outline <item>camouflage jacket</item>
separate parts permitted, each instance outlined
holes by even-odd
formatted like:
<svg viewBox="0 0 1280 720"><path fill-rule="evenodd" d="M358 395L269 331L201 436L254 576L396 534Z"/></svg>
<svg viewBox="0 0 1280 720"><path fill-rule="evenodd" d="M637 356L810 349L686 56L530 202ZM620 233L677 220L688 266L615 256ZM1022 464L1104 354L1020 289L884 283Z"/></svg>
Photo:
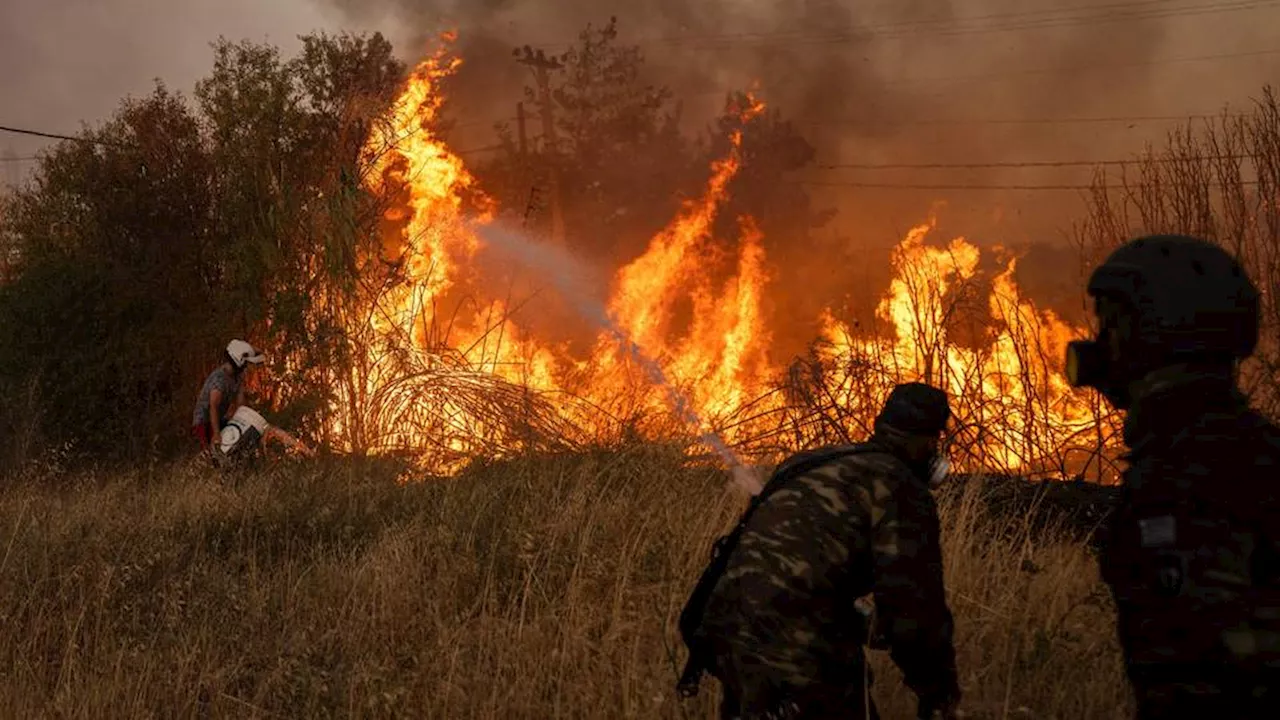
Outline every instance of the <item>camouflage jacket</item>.
<svg viewBox="0 0 1280 720"><path fill-rule="evenodd" d="M874 592L879 628L908 684L923 700L959 699L952 640L953 619L945 601L937 508L927 486L892 454L878 450L847 456L791 479L762 503L747 525L710 600L703 621L722 673L731 672L749 704L753 697L765 705L779 698L851 682L851 672L861 681L863 644L868 632L855 604L858 597Z"/></svg>
<svg viewBox="0 0 1280 720"><path fill-rule="evenodd" d="M1249 409L1245 400L1226 379L1190 376L1158 382L1135 397L1123 430L1130 451L1120 502L1112 514L1100 561L1101 571L1117 602L1119 635L1131 679L1141 699L1143 687L1184 683L1266 684L1280 668L1280 499L1277 495L1280 466L1280 430Z"/></svg>

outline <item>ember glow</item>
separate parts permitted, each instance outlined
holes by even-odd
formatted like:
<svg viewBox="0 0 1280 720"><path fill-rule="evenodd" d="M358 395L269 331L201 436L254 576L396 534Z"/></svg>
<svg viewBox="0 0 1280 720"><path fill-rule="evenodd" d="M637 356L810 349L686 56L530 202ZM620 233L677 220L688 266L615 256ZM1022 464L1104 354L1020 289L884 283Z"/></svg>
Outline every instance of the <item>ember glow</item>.
<svg viewBox="0 0 1280 720"><path fill-rule="evenodd" d="M614 326L660 365L665 376L683 393L703 428L672 414L671 395L637 366L615 333L600 327L589 357L578 357L525 331L499 288L482 287L473 266L484 244L473 229L492 222L493 201L483 195L462 160L431 132L443 100L440 85L461 63L443 51L418 65L384 127L367 140L371 190L387 199L381 257L366 259L373 292L368 315L354 318L350 335L366 339L333 426L351 449L416 453L437 470L452 471L472 456L516 451L556 435L557 442L584 443L616 433L620 423L649 435L717 432L746 455L763 461L810 443L863 435L881 400L895 382L925 379L950 390L967 449L957 466L1063 476L1085 471L1087 452L1072 460L1069 450L1097 443L1101 419L1087 396L1070 391L1059 366L1067 340L1085 334L1027 300L1014 282L1014 260L987 282L980 341L963 345L952 338L958 310L981 280L980 250L962 238L943 246L925 245L933 222L914 228L892 254L895 277L876 311L881 327L856 332L828 309L809 358L773 358L763 305L771 290L766 240L752 217L737 217L737 237L717 238L712 230L741 164L742 138L765 105L748 94L746 106L727 109L738 120L725 155L713 163L702 195L687 202L640 255L615 271L604 309ZM736 247L736 268L726 279L704 268L711 248ZM693 308L689 323L675 322L679 305ZM453 312L463 296L471 299L467 313Z"/></svg>

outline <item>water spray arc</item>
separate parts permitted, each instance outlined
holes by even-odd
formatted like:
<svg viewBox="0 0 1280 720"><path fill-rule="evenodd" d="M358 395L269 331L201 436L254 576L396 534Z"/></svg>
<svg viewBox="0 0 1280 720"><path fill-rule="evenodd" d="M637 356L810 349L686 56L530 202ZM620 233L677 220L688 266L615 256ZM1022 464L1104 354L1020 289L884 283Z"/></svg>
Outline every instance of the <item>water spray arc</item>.
<svg viewBox="0 0 1280 720"><path fill-rule="evenodd" d="M699 438L714 450L730 469L735 483L754 496L761 490L761 483L755 473L745 465L719 434L709 429L693 408L688 398L671 384L659 363L643 351L608 313L603 304L591 299L583 290L573 270L580 265L570 254L555 247L532 243L515 230L493 225L472 222L474 233L492 247L505 253L526 267L544 274L584 318L609 334L625 352L645 370L651 382L662 389L679 419L700 431Z"/></svg>

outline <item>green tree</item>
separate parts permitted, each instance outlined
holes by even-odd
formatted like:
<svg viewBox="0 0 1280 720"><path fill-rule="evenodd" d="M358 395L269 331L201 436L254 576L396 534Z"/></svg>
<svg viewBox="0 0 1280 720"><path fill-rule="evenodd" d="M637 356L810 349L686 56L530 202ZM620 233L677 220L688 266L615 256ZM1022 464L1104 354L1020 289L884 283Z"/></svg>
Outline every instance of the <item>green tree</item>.
<svg viewBox="0 0 1280 720"><path fill-rule="evenodd" d="M174 350L195 344L199 331L195 320L214 314L209 304L211 240L208 228L210 159L203 146L197 119L183 98L160 86L147 98L127 101L111 121L83 135L83 142L64 142L43 158L33 184L14 192L4 215L7 233L15 240L17 258L8 281L0 289L0 374L10 386L37 388L43 419L40 429L49 442L80 444L93 453L139 454L173 433L173 417L188 401L181 358Z"/></svg>
<svg viewBox="0 0 1280 720"><path fill-rule="evenodd" d="M364 184L370 158L363 149L371 128L382 119L405 77L388 41L376 34L367 38L348 35L304 37L302 54L286 63L275 47L223 41L216 45L214 72L196 88L207 126L214 166L215 235L225 241L219 301L233 325L225 331L255 336L275 357L271 394L262 400L288 422L318 434L328 427L322 412L332 406L335 384L344 380L344 370L357 360L345 331L359 311L360 280L372 274L366 264L377 262L380 199L368 193Z"/></svg>
<svg viewBox="0 0 1280 720"><path fill-rule="evenodd" d="M398 91L404 71L382 36L304 36L302 53L286 62L268 45L217 43L213 73L196 87L195 105L161 87L144 99L126 101L110 121L54 148L40 163L34 181L13 194L0 214L0 235L6 243L6 277L0 290L0 390L17 397L25 387L38 390L38 428L47 442L74 443L95 459L125 458L179 447L198 387L229 337L242 337L265 347L271 356L269 392L253 400L283 420L320 429L321 414L353 353L344 329L358 308L367 263L375 262L380 201L364 190L363 175L370 163L364 141Z"/></svg>

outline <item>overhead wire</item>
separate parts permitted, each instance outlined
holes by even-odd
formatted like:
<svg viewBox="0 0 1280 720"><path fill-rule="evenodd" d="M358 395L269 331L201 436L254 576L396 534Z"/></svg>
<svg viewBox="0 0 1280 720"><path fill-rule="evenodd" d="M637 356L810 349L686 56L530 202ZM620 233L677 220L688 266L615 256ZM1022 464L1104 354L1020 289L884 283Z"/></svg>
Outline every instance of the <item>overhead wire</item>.
<svg viewBox="0 0 1280 720"><path fill-rule="evenodd" d="M882 121L898 126L1045 125L1064 125L1087 124L1180 122L1247 117L1247 114L1234 112L1210 113L1197 112L1183 115L1154 115L1042 118L905 118ZM815 126L837 126L861 124L875 122L877 118L847 118L823 120L791 120L797 124ZM452 125L452 129L496 124L518 121L517 115L486 120L474 120Z"/></svg>
<svg viewBox="0 0 1280 720"><path fill-rule="evenodd" d="M991 14L948 19L900 21L859 26L843 32L817 33L807 30L772 32L745 32L643 37L624 40L628 44L641 47L703 43L703 48L759 47L763 44L784 43L793 45L822 44L852 40L876 40L897 39L914 35L951 36L1075 27L1126 21L1194 17L1211 14L1273 8L1280 4L1277 0L1242 0L1174 6L1165 0L1143 0L1132 2ZM569 42L552 42L530 46L544 49L573 47ZM984 20L1008 21L1003 23L973 24Z"/></svg>
<svg viewBox="0 0 1280 720"><path fill-rule="evenodd" d="M20 128L8 126L0 125L0 131L47 138L110 146L120 146L120 144L114 142L85 137L79 137L62 134Z"/></svg>
<svg viewBox="0 0 1280 720"><path fill-rule="evenodd" d="M874 170L899 169L967 169L1022 168L1047 168L1121 166L1154 162L1159 164L1192 161L1207 161L1253 159L1257 155L1245 154L1228 154L1230 155L1206 156L1191 158L1167 158L1163 157L1119 159L1083 160L967 162L961 163L825 163L815 166L816 169L832 170L845 169Z"/></svg>
<svg viewBox="0 0 1280 720"><path fill-rule="evenodd" d="M925 28L950 22L952 27L941 30L945 35L1091 24L1121 20L1193 16L1206 13L1256 9L1280 5L1280 0L1241 0L1193 5L1171 6L1162 0L1141 1L981 15L951 20L918 20L857 27L859 33L873 32L884 38L884 31ZM925 78L904 82L941 82L950 83L1015 76L1034 75L1217 60L1280 54L1280 49L1257 50L1178 58L1158 58L1139 62L1083 65L960 76ZM1051 167L1089 167L1130 164L1142 161L1108 159L1088 161L1020 161L948 163L832 163L821 165L818 169L963 169ZM1221 116L1199 115L1151 115L1084 118L1013 118L906 120L901 124L928 125L1069 124L1182 121ZM816 36L804 33L726 33L715 35L637 39L632 44L660 44L712 39L727 40L781 39L824 42L842 37L853 38L852 34ZM1068 190L1088 187L1075 185L909 185L886 183L864 183L801 181L814 186L828 186L974 190L995 189L1020 190ZM117 144L107 141L0 125L0 130L46 138L109 145ZM503 147L499 144L455 152L460 155L492 151ZM981 20L1007 21L1003 25L965 26ZM812 124L854 124L857 120L828 120ZM454 125L460 127L488 124L485 120ZM11 161L36 158L0 158Z"/></svg>
<svg viewBox="0 0 1280 720"><path fill-rule="evenodd" d="M1028 124L1062 125L1079 124L1178 122L1185 122L1195 120L1248 117L1245 113L1222 112L1218 114L1194 113L1183 115L1149 115L1047 118L952 118L930 119L908 118L891 120L894 125L901 126L1019 125ZM840 125L865 123L872 119L836 119L808 121L804 123L811 125Z"/></svg>
<svg viewBox="0 0 1280 720"><path fill-rule="evenodd" d="M942 184L855 182L800 180L789 180L782 182L817 187L927 191L1090 191L1097 186L1089 184L972 184L964 183ZM1126 187L1134 188L1149 186L1145 183L1127 183ZM1257 186L1257 181L1241 181L1240 184L1246 186ZM1222 183L1213 183L1214 187Z"/></svg>
<svg viewBox="0 0 1280 720"><path fill-rule="evenodd" d="M1050 30L1116 23L1192 17L1229 12L1274 8L1278 4L1273 0L1259 2L1242 2L1224 6L1179 9L1168 8L1142 13L1116 13L1108 15L1087 16L986 26L925 28L912 31L896 31L874 28L856 28L848 32L825 34L812 34L795 39L765 37L760 41L712 42L687 48L693 50L719 50L740 47L758 48L784 44L790 46L816 46L858 41L875 41L898 40L924 35L932 37L959 37L1038 30Z"/></svg>

